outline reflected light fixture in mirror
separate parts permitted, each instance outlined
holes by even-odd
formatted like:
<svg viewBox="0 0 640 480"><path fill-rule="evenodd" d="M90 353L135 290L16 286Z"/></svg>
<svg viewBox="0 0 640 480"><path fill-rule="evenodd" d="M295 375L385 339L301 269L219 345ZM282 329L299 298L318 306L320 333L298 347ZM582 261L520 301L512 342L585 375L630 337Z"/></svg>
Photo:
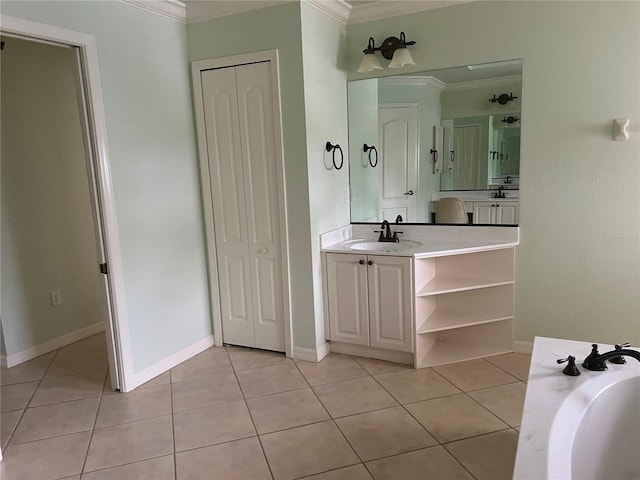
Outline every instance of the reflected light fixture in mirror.
<svg viewBox="0 0 640 480"><path fill-rule="evenodd" d="M374 39L370 36L367 48L363 50L364 56L357 71L360 73L370 72L374 70L383 69L375 55L375 51L380 51L384 58L391 60L388 68L400 68L407 65L415 65L407 46L411 45L415 45L416 41L406 41L404 32L401 31L400 38L394 37L389 37L385 39L380 47L376 47Z"/></svg>

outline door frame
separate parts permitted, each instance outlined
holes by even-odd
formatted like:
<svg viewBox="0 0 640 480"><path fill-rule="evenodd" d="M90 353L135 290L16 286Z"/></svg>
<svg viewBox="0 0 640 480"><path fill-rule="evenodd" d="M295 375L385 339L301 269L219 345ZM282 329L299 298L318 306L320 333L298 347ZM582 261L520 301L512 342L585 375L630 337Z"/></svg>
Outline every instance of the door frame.
<svg viewBox="0 0 640 480"><path fill-rule="evenodd" d="M192 79L197 139L205 226L207 261L211 310L215 345L219 346L223 344L221 306L217 270L217 261L211 187L209 180L209 164L207 152L201 77L201 72L207 70L232 67L251 63L270 62L272 86L276 162L277 170L276 175L278 190L278 199L280 227L280 252L281 256L285 351L287 358L292 356L293 344L291 319L289 245L286 200L285 166L283 150L281 100L280 91L278 49L191 62Z"/></svg>
<svg viewBox="0 0 640 480"><path fill-rule="evenodd" d="M113 388L125 392L137 387L135 383L125 296L124 276L121 258L116 212L107 142L106 124L95 36L5 15L0 15L0 33L38 42L46 42L78 48L80 64L81 94L84 99L84 104L86 123L83 130L90 136L84 140L91 158L87 159L89 183L92 197L97 201L92 203L93 219L102 233L102 242L104 246L104 259L99 260L108 264L105 286L108 310L105 325L106 340Z"/></svg>

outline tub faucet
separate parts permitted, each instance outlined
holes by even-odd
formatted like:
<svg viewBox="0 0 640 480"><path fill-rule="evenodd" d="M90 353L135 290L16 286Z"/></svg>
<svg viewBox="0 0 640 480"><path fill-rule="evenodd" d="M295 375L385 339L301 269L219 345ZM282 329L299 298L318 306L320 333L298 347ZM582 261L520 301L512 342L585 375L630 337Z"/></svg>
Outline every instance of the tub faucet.
<svg viewBox="0 0 640 480"><path fill-rule="evenodd" d="M603 371L607 369L605 361L614 358L628 356L634 358L640 362L640 352L635 350L630 349L618 348L611 351L600 354L598 353L597 344L592 344L592 351L585 359L582 365L585 368L594 371Z"/></svg>

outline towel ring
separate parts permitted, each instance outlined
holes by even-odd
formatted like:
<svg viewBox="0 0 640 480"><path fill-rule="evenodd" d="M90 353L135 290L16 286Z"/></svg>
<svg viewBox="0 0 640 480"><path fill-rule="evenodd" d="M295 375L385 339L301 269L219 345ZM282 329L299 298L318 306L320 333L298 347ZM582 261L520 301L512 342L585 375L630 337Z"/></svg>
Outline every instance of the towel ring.
<svg viewBox="0 0 640 480"><path fill-rule="evenodd" d="M371 167L374 168L377 166L378 162L378 152L375 146L371 145L371 147L364 143L363 147L363 151L368 153L368 160ZM375 153L375 164L372 160L371 151L373 150Z"/></svg>
<svg viewBox="0 0 640 480"><path fill-rule="evenodd" d="M331 142L327 141L325 146L326 152L332 152L332 159L333 165L336 170L340 170L343 166L344 160L344 156L342 148L339 144L332 145ZM340 166L336 162L336 150L339 150L340 154Z"/></svg>

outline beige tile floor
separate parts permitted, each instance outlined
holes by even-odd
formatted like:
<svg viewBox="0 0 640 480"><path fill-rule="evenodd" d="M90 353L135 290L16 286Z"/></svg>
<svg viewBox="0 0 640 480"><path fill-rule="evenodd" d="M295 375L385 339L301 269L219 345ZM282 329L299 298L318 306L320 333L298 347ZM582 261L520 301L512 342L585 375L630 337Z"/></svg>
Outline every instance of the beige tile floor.
<svg viewBox="0 0 640 480"><path fill-rule="evenodd" d="M234 347L213 347L127 394L109 391L104 337L98 335L1 372L1 437L4 459L0 466L2 480L111 480L263 479L288 480L306 478L330 480L391 479L511 479L530 357L516 353L420 370L386 362L332 354L319 363L288 360L281 354Z"/></svg>

